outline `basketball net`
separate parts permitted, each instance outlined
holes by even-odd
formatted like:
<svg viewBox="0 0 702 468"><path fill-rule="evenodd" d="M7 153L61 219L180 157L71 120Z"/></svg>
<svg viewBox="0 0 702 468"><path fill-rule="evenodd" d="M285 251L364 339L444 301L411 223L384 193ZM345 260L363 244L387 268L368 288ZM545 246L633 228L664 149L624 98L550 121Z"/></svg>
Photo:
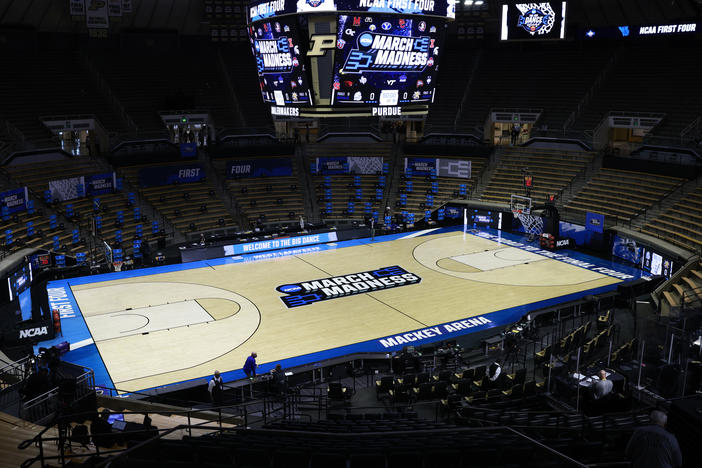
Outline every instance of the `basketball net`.
<svg viewBox="0 0 702 468"><path fill-rule="evenodd" d="M536 216L529 214L524 214L521 210L517 210L515 214L524 228L525 232L532 237L540 236L543 232L543 220L540 216Z"/></svg>
<svg viewBox="0 0 702 468"><path fill-rule="evenodd" d="M113 268L115 272L120 272L123 265L123 262L119 261L120 262L113 262Z"/></svg>

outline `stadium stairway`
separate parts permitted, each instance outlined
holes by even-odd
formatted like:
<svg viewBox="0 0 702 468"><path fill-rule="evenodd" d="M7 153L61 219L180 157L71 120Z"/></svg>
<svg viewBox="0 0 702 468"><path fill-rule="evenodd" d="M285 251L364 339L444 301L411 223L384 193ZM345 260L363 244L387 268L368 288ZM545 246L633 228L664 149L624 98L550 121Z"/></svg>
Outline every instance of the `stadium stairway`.
<svg viewBox="0 0 702 468"><path fill-rule="evenodd" d="M435 103L431 106L427 119L427 126L432 131L456 130L455 125L465 93L469 84L468 77L473 75L482 55L482 49L475 50L470 48L466 43L459 44L447 44L444 56L441 61Z"/></svg>
<svg viewBox="0 0 702 468"><path fill-rule="evenodd" d="M235 226L236 224L225 207L223 201L216 196L213 184L208 179L197 182L179 185L166 185L141 188L140 192L158 211L161 215L161 219L168 219L173 226L183 234L207 231ZM131 181L133 186L138 184L139 172L142 168L175 165L171 162L148 165L120 167L119 174L125 179Z"/></svg>
<svg viewBox="0 0 702 468"><path fill-rule="evenodd" d="M314 191L311 178L309 172L309 165L306 166L305 151L306 145L301 143L295 146L295 152L292 158L292 162L298 178L298 187L300 187L303 192L304 216L306 220L313 220L315 217L314 213L318 213L319 208L316 204L316 199L313 195Z"/></svg>
<svg viewBox="0 0 702 468"><path fill-rule="evenodd" d="M554 194L560 196L567 191L577 176L586 171L594 157L594 153L579 151L570 151L534 148L505 146L501 158L487 186L481 193L481 200L491 202L509 203L511 194L524 194L522 169L527 167L534 178L534 188L531 195L534 204L544 202L549 194Z"/></svg>
<svg viewBox="0 0 702 468"><path fill-rule="evenodd" d="M666 317L677 316L681 307L691 308L698 307L702 304L702 264L698 256L692 259L682 269L675 273L672 278L658 288L654 293L654 301L658 303L661 316Z"/></svg>
<svg viewBox="0 0 702 468"><path fill-rule="evenodd" d="M36 425L5 413L0 413L0 464L3 466L19 466L28 459L39 455L39 448L34 444L30 444L27 448L22 451L18 450L18 445L25 440L31 439L39 433L44 427ZM58 455L56 444L44 444L43 449L44 456L54 456ZM45 433L47 437L56 437L59 435L54 427Z"/></svg>
<svg viewBox="0 0 702 468"><path fill-rule="evenodd" d="M212 185L217 197L223 201L223 204L233 219L237 221L237 224L242 225L239 219L239 214L236 210L231 196L226 191L225 186L226 180L223 174L218 172L214 166L211 159L203 149L198 152L198 159L202 164L205 169L207 179Z"/></svg>
<svg viewBox="0 0 702 468"><path fill-rule="evenodd" d="M566 204L578 193L583 189L591 177L598 173L602 166L603 155L599 153L596 153L591 163L584 172L578 174L569 187L568 190L563 193L563 197L556 202L559 208Z"/></svg>
<svg viewBox="0 0 702 468"><path fill-rule="evenodd" d="M684 181L683 179L642 172L619 170L603 167L597 173L593 175L584 187L571 199L565 205L565 216L572 219L579 218L584 218L586 212L595 212L604 214L618 223L630 226L631 220L655 207L670 193L674 192Z"/></svg>
<svg viewBox="0 0 702 468"><path fill-rule="evenodd" d="M654 208L632 220L632 229L641 231L644 225L658 218L660 214L666 212L685 196L689 193L693 191L702 184L702 177L686 182L665 198L656 206Z"/></svg>
<svg viewBox="0 0 702 468"><path fill-rule="evenodd" d="M398 146L394 146L393 151L393 156L390 162L388 183L388 187L399 187L403 169L400 147ZM390 190L388 193L385 206L389 206L394 207L398 197L398 190Z"/></svg>
<svg viewBox="0 0 702 468"><path fill-rule="evenodd" d="M293 166L293 173L289 176L259 177L251 177L234 179L226 177L227 160L223 158L213 159L212 164L220 179L216 184L223 186L226 190L225 197L233 203L240 225L244 229L252 229L258 225L267 225L293 222L298 223L300 215L306 215L305 208L306 188L300 176L300 165L296 164L294 155L283 155L283 159L290 159ZM258 159L263 160L268 158L259 155ZM295 213L291 218L290 212ZM236 157L231 161L237 161Z"/></svg>
<svg viewBox="0 0 702 468"><path fill-rule="evenodd" d="M664 239L669 242L692 252L702 251L702 231L700 227L702 223L702 188L699 184L684 195L667 210L659 212L656 217L649 217L646 223L641 229L643 233Z"/></svg>
<svg viewBox="0 0 702 468"><path fill-rule="evenodd" d="M480 200L484 190L486 189L496 170L499 166L502 158L505 153L505 146L496 146L488 161L488 164L480 178L478 178L474 189L471 195L471 199Z"/></svg>

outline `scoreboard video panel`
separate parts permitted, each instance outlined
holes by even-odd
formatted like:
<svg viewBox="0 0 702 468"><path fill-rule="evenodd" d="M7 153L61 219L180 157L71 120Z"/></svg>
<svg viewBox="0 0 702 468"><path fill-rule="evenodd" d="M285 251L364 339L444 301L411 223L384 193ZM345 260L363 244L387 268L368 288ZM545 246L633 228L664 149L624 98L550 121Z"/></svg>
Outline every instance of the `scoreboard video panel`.
<svg viewBox="0 0 702 468"><path fill-rule="evenodd" d="M333 106L400 106L413 103L430 103L434 99L436 74L438 68L445 23L428 17L405 17L394 15L359 14L338 15L336 46L337 50L334 58L332 101Z"/></svg>
<svg viewBox="0 0 702 468"><path fill-rule="evenodd" d="M507 4L502 4L500 40L560 40L565 39L565 29L567 2L550 1L552 2L531 2Z"/></svg>
<svg viewBox="0 0 702 468"><path fill-rule="evenodd" d="M258 73L260 89L264 102L271 103L277 106L308 106L312 104L307 71L297 28L297 19L293 17L273 18L269 21L257 23L248 27L250 42Z"/></svg>

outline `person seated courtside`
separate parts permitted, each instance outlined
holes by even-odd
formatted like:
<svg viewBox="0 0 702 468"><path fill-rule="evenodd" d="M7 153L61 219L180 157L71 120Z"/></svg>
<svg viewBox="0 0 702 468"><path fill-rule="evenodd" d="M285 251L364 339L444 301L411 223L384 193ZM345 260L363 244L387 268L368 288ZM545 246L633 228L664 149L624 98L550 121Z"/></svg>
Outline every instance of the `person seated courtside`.
<svg viewBox="0 0 702 468"><path fill-rule="evenodd" d="M599 379L594 383L592 387L593 393L593 398L596 400L601 400L611 394L613 387L613 382L607 379L607 372L603 369L598 372Z"/></svg>

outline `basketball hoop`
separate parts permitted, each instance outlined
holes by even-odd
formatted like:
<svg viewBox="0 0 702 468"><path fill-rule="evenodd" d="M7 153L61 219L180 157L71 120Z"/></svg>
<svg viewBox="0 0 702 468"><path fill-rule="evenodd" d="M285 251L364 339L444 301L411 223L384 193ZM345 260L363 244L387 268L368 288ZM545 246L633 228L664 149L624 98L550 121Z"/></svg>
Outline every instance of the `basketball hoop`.
<svg viewBox="0 0 702 468"><path fill-rule="evenodd" d="M526 214L522 213L522 210L517 210L513 212L515 216L520 222L524 228L525 232L529 235L531 241L536 237L541 235L543 232L543 219L539 216L535 216L530 214Z"/></svg>
<svg viewBox="0 0 702 468"><path fill-rule="evenodd" d="M114 271L116 272L120 272L123 265L123 263L122 261L118 261L112 263Z"/></svg>
<svg viewBox="0 0 702 468"><path fill-rule="evenodd" d="M530 240L533 240L536 236L540 236L543 231L543 220L540 216L532 215L532 199L528 197L512 194L510 200L510 206L513 213L514 217L518 219L524 228L525 233L529 236Z"/></svg>

